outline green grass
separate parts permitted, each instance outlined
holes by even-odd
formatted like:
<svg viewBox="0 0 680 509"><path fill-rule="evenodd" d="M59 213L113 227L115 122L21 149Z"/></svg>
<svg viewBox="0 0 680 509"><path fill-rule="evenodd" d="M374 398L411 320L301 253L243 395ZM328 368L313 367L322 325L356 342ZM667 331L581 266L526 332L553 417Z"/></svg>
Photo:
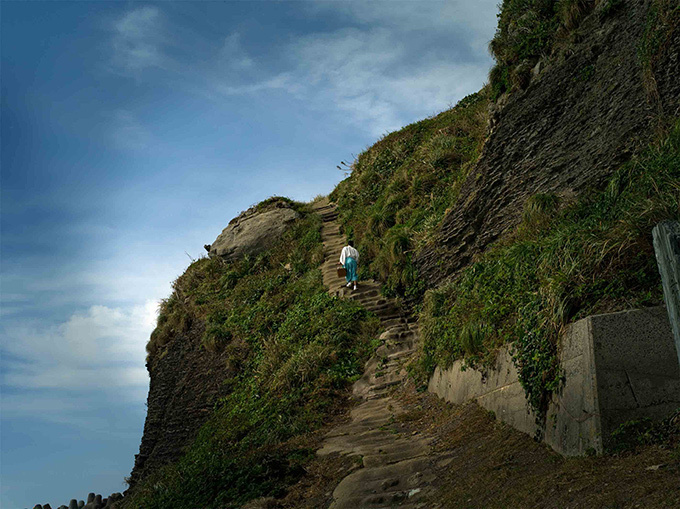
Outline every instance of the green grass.
<svg viewBox="0 0 680 509"><path fill-rule="evenodd" d="M321 426L342 403L348 385L361 375L363 363L376 346L378 320L354 302L330 297L323 285L318 266L322 259L319 218L297 203L296 208L304 214L278 246L259 256L230 263L217 259L204 258L194 262L174 284L174 292L162 305L157 327L148 345L151 363L172 341L181 341L185 332L193 327L203 330L203 344L206 356L226 351L228 369L224 371L235 375L224 380L231 393L217 404L214 413L180 460L154 473L137 486L125 507L163 508L173 507L236 508L251 498L279 495L304 473L304 467L314 452L294 444L294 439ZM283 266L290 263L291 271Z"/></svg>
<svg viewBox="0 0 680 509"><path fill-rule="evenodd" d="M466 269L455 282L427 293L421 317L424 344L420 367L425 374L431 372L435 365L449 365L454 359L465 358L468 366L489 363L501 345L512 343L520 380L533 408L541 415L546 409L549 395L559 387L561 376L557 360L557 347L560 334L569 322L599 311L610 311L661 303L662 293L650 232L659 221L680 218L680 122L676 124L666 139L649 149L616 172L605 189L582 198L576 204L561 203L557 196L539 195L528 201L523 222L514 235L494 247L476 263Z"/></svg>
<svg viewBox="0 0 680 509"><path fill-rule="evenodd" d="M598 6L599 20L603 21L621 7L621 0L503 0L498 17L497 32L488 46L497 63L489 74L492 101L498 99L502 94L525 88L529 84L531 70L540 59L550 57L558 47L569 45L582 20Z"/></svg>
<svg viewBox="0 0 680 509"><path fill-rule="evenodd" d="M488 46L497 63L489 74L492 100L496 100L501 94L526 86L531 69L541 57L548 56L551 52L556 34L560 26L562 17L571 10L560 8L561 3L553 0L503 0L498 17L497 32ZM581 2L573 1L568 3L579 5Z"/></svg>
<svg viewBox="0 0 680 509"><path fill-rule="evenodd" d="M658 97L654 75L660 57L668 47L674 31L680 29L680 5L674 0L652 0L647 16L644 33L638 44L638 58L643 68L644 82L650 95L655 99Z"/></svg>
<svg viewBox="0 0 680 509"><path fill-rule="evenodd" d="M646 445L656 445L667 449L674 450L676 458L680 453L680 408L661 421L653 421L648 418L624 422L612 432L607 452L614 453L633 452Z"/></svg>
<svg viewBox="0 0 680 509"><path fill-rule="evenodd" d="M485 89L464 99L455 107L431 118L410 125L385 137L359 155L353 165L351 175L339 184L330 197L338 203L341 223L347 236L354 240L362 256L360 267L360 277L373 277L382 281L386 295L420 295L424 289L418 278L412 262L413 251L431 240L446 211L455 201L467 172L479 155L486 131L488 97Z"/></svg>

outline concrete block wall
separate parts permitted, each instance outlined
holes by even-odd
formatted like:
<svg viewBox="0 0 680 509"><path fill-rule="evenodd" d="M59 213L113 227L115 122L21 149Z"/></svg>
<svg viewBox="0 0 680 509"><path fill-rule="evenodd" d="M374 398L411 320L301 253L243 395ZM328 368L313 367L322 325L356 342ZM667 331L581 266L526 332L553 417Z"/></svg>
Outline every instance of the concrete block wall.
<svg viewBox="0 0 680 509"><path fill-rule="evenodd" d="M538 431L552 448L565 455L580 455L591 449L600 452L606 447L610 434L620 424L628 420L644 417L660 418L680 407L680 371L674 341L665 307L589 316L570 325L560 344L560 361L565 380L559 392L553 396L544 428L537 425L535 415L530 411L508 348L501 349L495 367L484 372L471 369L463 370L459 360L446 370L438 367L429 382L429 390L446 400L458 404L474 399L483 407L494 412L499 419L528 434L535 435Z"/></svg>

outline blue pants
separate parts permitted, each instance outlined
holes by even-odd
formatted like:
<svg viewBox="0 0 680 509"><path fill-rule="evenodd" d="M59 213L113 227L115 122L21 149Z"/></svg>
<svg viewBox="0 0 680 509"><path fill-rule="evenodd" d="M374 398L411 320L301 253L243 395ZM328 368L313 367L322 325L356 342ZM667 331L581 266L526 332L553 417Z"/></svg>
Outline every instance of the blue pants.
<svg viewBox="0 0 680 509"><path fill-rule="evenodd" d="M344 267L346 270L346 280L348 283L352 281L358 281L357 268L357 262L351 257L347 257L345 261Z"/></svg>

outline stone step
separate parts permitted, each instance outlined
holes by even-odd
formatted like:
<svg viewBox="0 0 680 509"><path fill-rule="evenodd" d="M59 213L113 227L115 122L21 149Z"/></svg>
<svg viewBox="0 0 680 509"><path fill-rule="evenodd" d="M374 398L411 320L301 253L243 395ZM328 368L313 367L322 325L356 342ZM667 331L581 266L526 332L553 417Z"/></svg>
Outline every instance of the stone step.
<svg viewBox="0 0 680 509"><path fill-rule="evenodd" d="M381 325L385 328L398 325L402 325L405 324L405 320L403 317L399 316L400 317L388 318L381 318Z"/></svg>
<svg viewBox="0 0 680 509"><path fill-rule="evenodd" d="M395 303L384 298L379 295L372 295L367 293L360 295L347 297L352 300L356 301L363 305L363 304L380 305L384 305L388 303Z"/></svg>
<svg viewBox="0 0 680 509"><path fill-rule="evenodd" d="M402 490L390 491L382 493L376 493L363 497L358 497L348 500L339 501L330 505L330 509L342 509L346 508L363 509L369 508L374 509L393 509L397 507L401 509L433 509L433 506L429 504L426 494L432 490L425 491L426 488L419 487L411 490Z"/></svg>
<svg viewBox="0 0 680 509"><path fill-rule="evenodd" d="M389 358L390 355L400 352L409 351L415 351L415 343L413 339L407 339L402 341L385 343L376 349L375 355L383 358L385 357Z"/></svg>
<svg viewBox="0 0 680 509"><path fill-rule="evenodd" d="M402 382L402 377L399 372L401 371L401 366L396 366L393 368L384 368L378 371L378 373L371 373L369 377L369 384L373 385L384 382L391 382L395 381Z"/></svg>
<svg viewBox="0 0 680 509"><path fill-rule="evenodd" d="M401 384L403 381L400 377L399 379L374 384L369 386L369 392L376 393L384 391L384 390Z"/></svg>
<svg viewBox="0 0 680 509"><path fill-rule="evenodd" d="M385 331L380 334L379 338L387 341L392 340L400 340L417 337L417 333L409 328L405 327L400 327L395 329L395 328Z"/></svg>
<svg viewBox="0 0 680 509"><path fill-rule="evenodd" d="M390 388L379 391L374 392L370 392L363 396L366 400L380 400L384 399L389 398L394 391L394 387Z"/></svg>
<svg viewBox="0 0 680 509"><path fill-rule="evenodd" d="M414 351L415 350L402 350L404 351L397 352L387 355L386 359L389 361L394 361L403 359L412 355Z"/></svg>
<svg viewBox="0 0 680 509"><path fill-rule="evenodd" d="M352 386L353 394L362 401L350 411L350 422L336 427L327 434L323 446L317 453L321 456L335 452L351 456L362 456L363 468L355 471L344 478L333 492L332 509L358 509L367 508L384 509L397 507L409 509L430 509L426 498L433 477L430 457L430 440L426 437L395 434L388 428L397 416L405 411L390 395L404 380L403 362L413 354L418 338L415 319L404 316L398 301L386 298L380 294L380 284L374 281L359 281L357 291L345 287L345 279L337 277L338 257L347 240L337 221L338 213L334 204L322 202L315 209L323 220L322 237L324 245L324 262L321 269L324 283L332 295L352 300L379 316L383 330L379 337L384 342L366 363L362 377Z"/></svg>
<svg viewBox="0 0 680 509"><path fill-rule="evenodd" d="M399 316L400 312L399 308L394 305L390 303L381 305L376 304L368 305L363 305L364 308L380 316Z"/></svg>
<svg viewBox="0 0 680 509"><path fill-rule="evenodd" d="M381 450L393 444L395 436L391 433L377 428L362 432L358 432L358 430L352 430L348 434L330 437L326 439L322 448L317 451L317 455L322 456L326 456L335 453L339 453L350 456L357 455L375 454L377 450Z"/></svg>
<svg viewBox="0 0 680 509"><path fill-rule="evenodd" d="M430 463L428 457L419 457L387 465L371 468L363 468L352 473L343 479L333 492L334 501L330 507L334 509L352 509L372 507L395 507L392 504L408 500L411 492L411 498L421 495L424 476L420 473L429 467ZM421 491L412 492L420 487Z"/></svg>
<svg viewBox="0 0 680 509"><path fill-rule="evenodd" d="M431 450L431 439L418 438L414 440L410 440L411 436L406 439L400 439L394 440L387 446L377 451L377 454L365 454L363 458L363 464L365 468L371 468L383 466L410 459L428 455Z"/></svg>

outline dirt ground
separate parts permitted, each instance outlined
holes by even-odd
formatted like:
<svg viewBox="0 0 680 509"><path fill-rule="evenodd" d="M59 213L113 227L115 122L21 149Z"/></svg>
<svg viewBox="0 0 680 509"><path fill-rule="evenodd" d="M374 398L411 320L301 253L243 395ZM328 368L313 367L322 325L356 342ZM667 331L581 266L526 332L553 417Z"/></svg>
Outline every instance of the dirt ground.
<svg viewBox="0 0 680 509"><path fill-rule="evenodd" d="M424 433L433 437L433 454L438 456L437 465L439 475L435 484L436 494L431 501L431 508L612 508L680 508L680 447L644 446L635 452L594 457L564 458L526 435L495 419L492 414L473 403L459 406L449 404L428 393L417 393L410 383L393 395L408 409L392 424L395 433ZM288 496L271 507L320 509L330 506L333 489L344 476L361 465L358 459L334 456L330 458L315 459L307 469L307 475L289 491ZM321 442L325 429L305 438L305 447L313 447ZM326 430L341 421L341 417Z"/></svg>

